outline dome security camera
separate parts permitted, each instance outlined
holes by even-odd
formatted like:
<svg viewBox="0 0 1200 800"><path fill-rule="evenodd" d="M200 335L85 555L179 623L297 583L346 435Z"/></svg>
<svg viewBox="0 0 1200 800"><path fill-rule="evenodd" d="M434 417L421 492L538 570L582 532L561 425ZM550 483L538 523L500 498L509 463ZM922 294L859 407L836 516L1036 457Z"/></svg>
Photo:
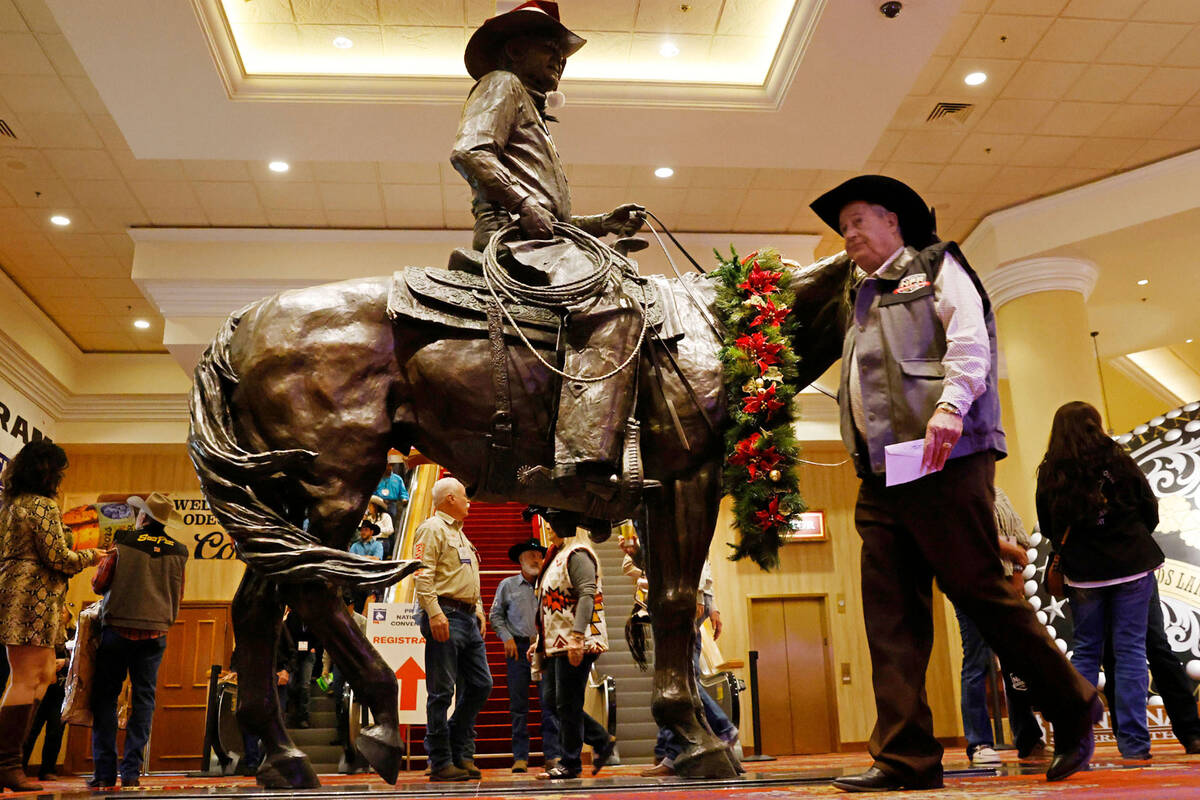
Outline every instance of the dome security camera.
<svg viewBox="0 0 1200 800"><path fill-rule="evenodd" d="M897 17L902 9L902 3L895 0L889 0L889 2L884 2L880 7L880 13L891 20Z"/></svg>

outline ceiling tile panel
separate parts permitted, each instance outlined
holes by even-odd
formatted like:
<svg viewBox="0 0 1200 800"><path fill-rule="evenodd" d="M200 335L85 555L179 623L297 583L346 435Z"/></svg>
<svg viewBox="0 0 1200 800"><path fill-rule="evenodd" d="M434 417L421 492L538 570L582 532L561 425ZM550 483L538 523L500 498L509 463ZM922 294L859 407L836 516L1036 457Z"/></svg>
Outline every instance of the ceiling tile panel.
<svg viewBox="0 0 1200 800"><path fill-rule="evenodd" d="M13 2L31 30L38 33L48 33L52 34L60 32L56 21L45 0L13 0Z"/></svg>
<svg viewBox="0 0 1200 800"><path fill-rule="evenodd" d="M438 185L418 185L384 184L383 191L385 206L390 221L392 213L409 212L425 212L438 215L439 220L443 212L442 188Z"/></svg>
<svg viewBox="0 0 1200 800"><path fill-rule="evenodd" d="M24 75L0 75L0 95L8 107L19 114L27 112L49 112L78 113L81 109L70 92L58 76Z"/></svg>
<svg viewBox="0 0 1200 800"><path fill-rule="evenodd" d="M955 60L935 86L933 93L940 100L950 100L970 102L980 102L982 98L994 97L1000 93L1003 88L1019 67L1019 61L978 58L963 56ZM984 72L988 78L983 84L976 86L965 85L964 78L972 72Z"/></svg>
<svg viewBox="0 0 1200 800"><path fill-rule="evenodd" d="M630 191L623 187L580 187L572 192L572 207L573 213L582 215L604 213L630 201Z"/></svg>
<svg viewBox="0 0 1200 800"><path fill-rule="evenodd" d="M234 34L241 50L250 53L258 52L265 53L297 53L301 45L299 26L291 23L243 23L232 25ZM321 42L322 50L327 47L332 37ZM248 67L252 67L254 63L252 60Z"/></svg>
<svg viewBox="0 0 1200 800"><path fill-rule="evenodd" d="M466 24L469 29L473 30L496 13L496 0L466 0Z"/></svg>
<svg viewBox="0 0 1200 800"><path fill-rule="evenodd" d="M383 208L379 208L367 210L327 209L326 214L330 226L338 228L379 229L387 227L387 222Z"/></svg>
<svg viewBox="0 0 1200 800"><path fill-rule="evenodd" d="M909 95L928 95L932 93L934 87L942 78L954 59L942 56L932 56L925 64L921 71L909 90Z"/></svg>
<svg viewBox="0 0 1200 800"><path fill-rule="evenodd" d="M720 35L746 35L758 31L765 31L771 28L778 16L774 3L764 0L724 0L716 31Z"/></svg>
<svg viewBox="0 0 1200 800"><path fill-rule="evenodd" d="M1004 164L1009 162L1012 157L1027 137L1021 134L973 133L966 137L951 159L954 163L973 164Z"/></svg>
<svg viewBox="0 0 1200 800"><path fill-rule="evenodd" d="M700 216L725 215L737 212L742 206L747 196L748 189L732 189L700 188L694 187L689 189L685 199L682 211L683 215Z"/></svg>
<svg viewBox="0 0 1200 800"><path fill-rule="evenodd" d="M5 243L10 243L10 237L22 234L36 233L42 230L40 223L31 218L25 209L16 207L2 207L0 211L0 229L4 234Z"/></svg>
<svg viewBox="0 0 1200 800"><path fill-rule="evenodd" d="M382 214L382 199L379 184L339 183L318 183L318 189L326 212L335 211L376 211Z"/></svg>
<svg viewBox="0 0 1200 800"><path fill-rule="evenodd" d="M97 123L97 116L103 116L107 118L107 107L89 78L85 77L67 76L61 79L75 101L82 110L88 114L90 119L107 146L108 142L103 131ZM122 147L126 146L122 135L119 141Z"/></svg>
<svg viewBox="0 0 1200 800"><path fill-rule="evenodd" d="M106 113L97 113L88 107L89 101L81 100L80 103L87 113L90 121L100 137L104 145L113 156L114 160L121 164L135 160L131 150L123 134L111 116ZM69 78L64 81L70 88L74 83L84 79ZM86 84L98 100L98 95L89 80ZM78 101L80 95L75 94ZM100 101L102 107L104 102Z"/></svg>
<svg viewBox="0 0 1200 800"><path fill-rule="evenodd" d="M48 303L55 300L62 300L69 297L72 303L78 303L82 293L77 276L72 272L65 271L58 274L54 274L55 259L47 259L47 272L36 277L22 278L22 284L39 303Z"/></svg>
<svg viewBox="0 0 1200 800"><path fill-rule="evenodd" d="M380 179L378 167L376 162L312 162L311 166L315 181L326 183L378 183Z"/></svg>
<svg viewBox="0 0 1200 800"><path fill-rule="evenodd" d="M28 28L19 12L11 0L0 0L0 32L4 33L13 32L27 32Z"/></svg>
<svg viewBox="0 0 1200 800"><path fill-rule="evenodd" d="M1179 111L1155 133L1156 138L1200 142L1200 106L1189 106L1178 110Z"/></svg>
<svg viewBox="0 0 1200 800"><path fill-rule="evenodd" d="M50 60L59 75L63 77L86 77L86 70L76 56L65 36L60 33L38 33L37 38L42 47L43 51Z"/></svg>
<svg viewBox="0 0 1200 800"><path fill-rule="evenodd" d="M1200 67L1200 26L1194 26L1185 38L1166 58L1163 63L1168 66L1191 67Z"/></svg>
<svg viewBox="0 0 1200 800"><path fill-rule="evenodd" d="M384 184L440 184L441 180L439 166L434 163L379 162L380 178Z"/></svg>
<svg viewBox="0 0 1200 800"><path fill-rule="evenodd" d="M298 182L310 182L314 180L312 171L308 162L287 162L291 165L288 171L281 173L274 172L269 169L269 160L247 162L253 179L260 184L275 185ZM286 160L286 154L279 154L279 158Z"/></svg>
<svg viewBox="0 0 1200 800"><path fill-rule="evenodd" d="M678 58L685 58L691 61L708 61L715 37L707 35L678 33L670 35L670 41L680 50ZM653 62L663 60L659 50L664 42L664 35L659 33L635 33L632 37L630 56L634 62ZM733 45L724 51L730 56L735 56L740 52L744 54L742 37L716 37L723 39L734 39ZM724 60L733 60L728 57Z"/></svg>
<svg viewBox="0 0 1200 800"><path fill-rule="evenodd" d="M1095 64L1089 66L1081 77L1070 89L1064 97L1070 100L1117 103L1126 100L1151 72L1153 68L1146 66Z"/></svg>
<svg viewBox="0 0 1200 800"><path fill-rule="evenodd" d="M20 120L30 134L34 145L45 148L100 148L105 146L85 114L80 113L30 112L19 114Z"/></svg>
<svg viewBox="0 0 1200 800"><path fill-rule="evenodd" d="M628 61L631 52L633 36L628 32L599 32L587 31L585 35L587 39L586 54L588 58L598 61L614 61L621 62ZM572 65L569 61L563 74L569 79L572 75Z"/></svg>
<svg viewBox="0 0 1200 800"><path fill-rule="evenodd" d="M316 25L300 24L298 28L298 40L302 55L311 65L305 68L315 73L341 73L371 71L370 64L379 65L384 56L382 29L376 25ZM354 43L350 49L342 49L334 46L333 41L340 37L347 37Z"/></svg>
<svg viewBox="0 0 1200 800"><path fill-rule="evenodd" d="M124 181L117 179L112 180L78 180L72 181L72 187L73 193L79 202L90 210L105 207L116 209L136 209L141 206Z"/></svg>
<svg viewBox="0 0 1200 800"><path fill-rule="evenodd" d="M77 204L64 182L56 178L33 174L10 173L2 176L2 182L20 206L30 208L69 208Z"/></svg>
<svg viewBox="0 0 1200 800"><path fill-rule="evenodd" d="M1175 115L1177 108L1171 106L1153 105L1121 104L1115 108L1114 112L1103 124L1100 133L1106 136L1125 138L1151 138L1159 128Z"/></svg>
<svg viewBox="0 0 1200 800"><path fill-rule="evenodd" d="M1088 136L1098 131L1114 109L1115 105L1104 103L1062 102L1056 105L1038 127L1036 133L1071 136Z"/></svg>
<svg viewBox="0 0 1200 800"><path fill-rule="evenodd" d="M75 314L62 319L62 326L69 334L114 333L119 332L116 320L109 315L81 314Z"/></svg>
<svg viewBox="0 0 1200 800"><path fill-rule="evenodd" d="M147 317L156 316L156 312L140 292L136 285L131 281L110 281L116 287L121 288L125 291L125 295L102 296L98 297L99 302L113 314L117 316L119 321L141 316Z"/></svg>
<svg viewBox="0 0 1200 800"><path fill-rule="evenodd" d="M1065 164L1069 167L1088 168L1098 168L1110 170L1116 170L1136 152L1144 140L1139 139L1096 138L1086 140Z"/></svg>
<svg viewBox="0 0 1200 800"><path fill-rule="evenodd" d="M179 161L175 160L149 159L136 159L129 151L115 151L110 148L110 152L126 180L143 182L156 181L167 181L180 182L185 180L186 176Z"/></svg>
<svg viewBox="0 0 1200 800"><path fill-rule="evenodd" d="M719 214L682 214L677 223L676 231L719 232L732 230L736 217L735 211Z"/></svg>
<svg viewBox="0 0 1200 800"><path fill-rule="evenodd" d="M69 238L81 234L92 234L99 233L89 214L81 208L61 206L53 206L48 208L27 208L23 209L33 224L47 235L56 246L65 237ZM62 214L71 220L70 227L62 228L49 221L52 214Z"/></svg>
<svg viewBox="0 0 1200 800"><path fill-rule="evenodd" d="M252 180L247 163L243 161L213 160L193 160L189 159L180 162L186 176L193 181L223 181L242 182Z"/></svg>
<svg viewBox="0 0 1200 800"><path fill-rule="evenodd" d="M682 4L676 0L640 0L635 30L640 32L655 33L669 32L676 33L712 34L715 30L723 0L693 0L689 3ZM691 9L685 12L681 9L685 5Z"/></svg>
<svg viewBox="0 0 1200 800"><path fill-rule="evenodd" d="M821 188L813 186L821 176L819 171L811 170L761 168L756 171L750 184L751 188L762 189L806 190L810 188Z"/></svg>
<svg viewBox="0 0 1200 800"><path fill-rule="evenodd" d="M129 269L119 259L111 256L77 256L66 259L70 267L81 277L99 279L130 278Z"/></svg>
<svg viewBox="0 0 1200 800"><path fill-rule="evenodd" d="M1067 4L1069 0L994 0L988 9L991 14L1009 14L1054 16L1060 13Z"/></svg>
<svg viewBox="0 0 1200 800"><path fill-rule="evenodd" d="M462 27L466 25L465 6L462 0L378 0L380 20L384 25L401 25Z"/></svg>
<svg viewBox="0 0 1200 800"><path fill-rule="evenodd" d="M1107 63L1133 64L1154 66L1162 62L1167 55L1183 40L1192 29L1190 25L1182 24L1152 23L1128 23L1100 55L1100 61Z"/></svg>
<svg viewBox="0 0 1200 800"><path fill-rule="evenodd" d="M958 55L969 58L1018 59L1026 58L1054 20L1048 16L1010 15L990 13L981 18Z"/></svg>
<svg viewBox="0 0 1200 800"><path fill-rule="evenodd" d="M1084 185L1107 175L1108 171L1103 169L1068 167L1064 167L1057 170L1044 189L1048 193L1058 192Z"/></svg>
<svg viewBox="0 0 1200 800"><path fill-rule="evenodd" d="M130 187L143 206L149 210L153 207L158 209L171 208L189 208L198 209L199 207L193 188L193 184L187 181L130 181Z"/></svg>
<svg viewBox="0 0 1200 800"><path fill-rule="evenodd" d="M198 181L193 183L198 198L205 211L211 216L215 212L261 211L261 204L254 184L250 182L228 182Z"/></svg>
<svg viewBox="0 0 1200 800"><path fill-rule="evenodd" d="M472 215L469 211L460 211L448 210L444 212L444 227L451 230L457 230L470 231L474 224L474 219ZM464 244L471 238L469 234L464 237Z"/></svg>
<svg viewBox="0 0 1200 800"><path fill-rule="evenodd" d="M663 219L670 225L673 218L681 212L688 189L670 186L655 186L645 185L634 188L631 192L630 201L639 203Z"/></svg>
<svg viewBox="0 0 1200 800"><path fill-rule="evenodd" d="M744 188L750 186L756 175L756 170L752 168L712 167L691 167L687 169L691 179L691 186L702 188L720 188L725 189Z"/></svg>
<svg viewBox="0 0 1200 800"><path fill-rule="evenodd" d="M442 185L443 205L444 212L453 213L461 211L470 213L472 202L471 189L464 183L447 186Z"/></svg>
<svg viewBox="0 0 1200 800"><path fill-rule="evenodd" d="M1143 4L1144 0L1071 0L1062 12L1062 16L1073 17L1081 17L1099 19L1114 19L1121 20L1128 19L1133 12Z"/></svg>
<svg viewBox="0 0 1200 800"><path fill-rule="evenodd" d="M146 212L150 219L151 224L158 226L175 227L208 227L211 223L199 205L192 207L145 207Z"/></svg>
<svg viewBox="0 0 1200 800"><path fill-rule="evenodd" d="M291 5L297 22L321 25L376 25L380 23L378 0L291 0Z"/></svg>
<svg viewBox="0 0 1200 800"><path fill-rule="evenodd" d="M967 137L965 130L949 131L909 131L892 153L891 158L897 161L936 164L945 164Z"/></svg>
<svg viewBox="0 0 1200 800"><path fill-rule="evenodd" d="M1039 136L1035 135L1027 138L1012 156L1012 164L1022 166L1058 166L1064 163L1075 151L1084 140L1082 137L1060 136Z"/></svg>
<svg viewBox="0 0 1200 800"><path fill-rule="evenodd" d="M8 191L0 184L0 208L7 207L11 207L16 205L16 201Z"/></svg>
<svg viewBox="0 0 1200 800"><path fill-rule="evenodd" d="M977 132L1011 133L1032 133L1056 105L1052 102L1047 100L1031 100L1004 98L996 99L975 125Z"/></svg>
<svg viewBox="0 0 1200 800"><path fill-rule="evenodd" d="M1146 0L1134 15L1135 19L1152 21L1200 23L1200 5L1193 0Z"/></svg>
<svg viewBox="0 0 1200 800"><path fill-rule="evenodd" d="M0 33L0 74L11 75L56 75L53 65L46 56L35 36L30 33Z"/></svg>
<svg viewBox="0 0 1200 800"><path fill-rule="evenodd" d="M997 165L951 164L944 167L930 187L936 191L981 191L987 188L989 181L995 177L1001 168Z"/></svg>
<svg viewBox="0 0 1200 800"><path fill-rule="evenodd" d="M1024 99L1058 99L1064 96L1089 66L1083 63L1075 63L1040 61L1024 61L1001 92L1001 97Z"/></svg>
<svg viewBox="0 0 1200 800"><path fill-rule="evenodd" d="M633 167L627 166L618 166L579 164L567 164L564 169L573 190L579 187L592 186L610 187L619 186L627 186L631 179Z"/></svg>
<svg viewBox="0 0 1200 800"><path fill-rule="evenodd" d="M590 41L590 31L632 31L637 12L638 0L605 0L601 3L594 0L560 0L559 4L562 22L575 31L586 31L585 36Z"/></svg>
<svg viewBox="0 0 1200 800"><path fill-rule="evenodd" d="M1114 21L1058 18L1049 28L1031 54L1033 58L1041 60L1089 62L1095 59L1120 31L1122 24Z"/></svg>
<svg viewBox="0 0 1200 800"><path fill-rule="evenodd" d="M1194 141L1157 139L1144 141L1137 151L1122 165L1124 169L1131 169L1191 151L1196 145Z"/></svg>
<svg viewBox="0 0 1200 800"><path fill-rule="evenodd" d="M295 20L290 0L255 0L251 2L239 2L222 4L225 14L231 23L257 23L290 22Z"/></svg>
<svg viewBox="0 0 1200 800"><path fill-rule="evenodd" d="M60 234L52 237L51 241L57 252L65 258L78 257L98 257L107 255L109 251L102 237L97 234L71 233L73 234Z"/></svg>
<svg viewBox="0 0 1200 800"><path fill-rule="evenodd" d="M133 337L125 333L91 333L80 336L80 346L91 352L136 352L138 348L134 341Z"/></svg>
<svg viewBox="0 0 1200 800"><path fill-rule="evenodd" d="M104 234L122 231L129 227L144 226L151 224L151 220L148 214L139 206L120 208L114 206L105 205L101 206L93 206L88 209L88 215L94 222L97 232Z"/></svg>
<svg viewBox="0 0 1200 800"><path fill-rule="evenodd" d="M115 163L105 150L79 150L64 149L60 150L46 150L46 156L60 177L66 180L98 180L102 179L119 180L121 175Z"/></svg>
<svg viewBox="0 0 1200 800"><path fill-rule="evenodd" d="M959 13L952 18L945 33L934 51L934 56L952 57L957 55L962 47L969 38L980 19L980 15L964 13Z"/></svg>
<svg viewBox="0 0 1200 800"><path fill-rule="evenodd" d="M1161 67L1154 70L1136 90L1134 97L1137 102L1179 105L1189 102L1200 90L1200 69L1190 69L1167 67Z"/></svg>
<svg viewBox="0 0 1200 800"><path fill-rule="evenodd" d="M268 211L275 210L314 210L322 208L315 183L285 182L272 184L260 182L256 184L263 204Z"/></svg>
<svg viewBox="0 0 1200 800"><path fill-rule="evenodd" d="M466 29L459 27L407 27L387 26L382 29L382 51L385 58L406 58L417 56L429 57L444 56L442 63L446 69L461 69L461 54L465 48L467 34Z"/></svg>
<svg viewBox="0 0 1200 800"><path fill-rule="evenodd" d="M1053 167L1032 167L1005 165L990 182L990 188L997 192L1006 193L1024 194L1028 197L1036 197L1057 169Z"/></svg>

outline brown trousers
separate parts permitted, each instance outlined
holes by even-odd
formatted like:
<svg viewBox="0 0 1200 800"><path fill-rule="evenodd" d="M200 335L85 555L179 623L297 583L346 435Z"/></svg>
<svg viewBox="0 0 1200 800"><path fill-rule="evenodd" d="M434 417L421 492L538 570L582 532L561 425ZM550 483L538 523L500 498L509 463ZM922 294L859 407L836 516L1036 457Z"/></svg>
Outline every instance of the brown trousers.
<svg viewBox="0 0 1200 800"><path fill-rule="evenodd" d="M1003 664L1027 683L1035 704L1051 723L1076 723L1087 711L1097 692L1067 662L1025 601L1013 595L1001 568L994 514L994 453L985 452L950 460L942 471L907 484L887 488L881 478L868 477L861 486L854 519L862 540L862 588L865 622L872 664L877 721L868 746L877 767L907 782L924 782L941 775L942 745L934 738L932 716L926 699L925 680L934 634L931 610L932 580L973 621Z"/></svg>

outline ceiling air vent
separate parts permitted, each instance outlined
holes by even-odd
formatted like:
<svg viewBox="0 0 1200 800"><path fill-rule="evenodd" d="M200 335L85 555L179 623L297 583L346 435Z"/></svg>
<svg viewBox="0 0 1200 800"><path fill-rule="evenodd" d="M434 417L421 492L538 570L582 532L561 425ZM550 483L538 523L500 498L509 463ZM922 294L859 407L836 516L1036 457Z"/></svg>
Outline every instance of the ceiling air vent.
<svg viewBox="0 0 1200 800"><path fill-rule="evenodd" d="M952 122L963 125L974 109L974 104L968 103L938 102L933 108L927 117L926 122Z"/></svg>
<svg viewBox="0 0 1200 800"><path fill-rule="evenodd" d="M2 119L0 119L0 136L9 138L16 139L16 135L10 126Z"/></svg>

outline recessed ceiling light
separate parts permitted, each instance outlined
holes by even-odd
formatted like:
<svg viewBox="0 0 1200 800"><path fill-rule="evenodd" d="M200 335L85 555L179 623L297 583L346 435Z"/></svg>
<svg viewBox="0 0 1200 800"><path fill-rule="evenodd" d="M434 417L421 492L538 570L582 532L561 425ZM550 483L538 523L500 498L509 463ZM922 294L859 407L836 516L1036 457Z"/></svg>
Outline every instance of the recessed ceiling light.
<svg viewBox="0 0 1200 800"><path fill-rule="evenodd" d="M662 56L666 58L672 58L676 56L681 52L677 45L670 41L665 41L660 46L659 51Z"/></svg>
<svg viewBox="0 0 1200 800"><path fill-rule="evenodd" d="M343 36L335 37L332 42L333 46L342 49L348 49L353 47L353 41L347 37Z"/></svg>
<svg viewBox="0 0 1200 800"><path fill-rule="evenodd" d="M673 176L674 172L673 168L667 167L661 167L654 170L655 177L664 178L669 178Z"/></svg>
<svg viewBox="0 0 1200 800"><path fill-rule="evenodd" d="M1137 285L1142 286L1146 285L1150 282L1149 281L1148 279L1142 279L1137 281Z"/></svg>
<svg viewBox="0 0 1200 800"><path fill-rule="evenodd" d="M133 322L134 327L140 329L147 329L151 327L151 325L149 321L142 319L138 319Z"/></svg>
<svg viewBox="0 0 1200 800"><path fill-rule="evenodd" d="M54 215L50 217L50 222L55 225L60 227L69 225L71 222L70 218L63 215Z"/></svg>
<svg viewBox="0 0 1200 800"><path fill-rule="evenodd" d="M278 173L282 173L286 172L290 169L290 165L284 161L273 161L269 163L268 168L272 171Z"/></svg>
<svg viewBox="0 0 1200 800"><path fill-rule="evenodd" d="M986 81L988 76L983 72L976 71L965 76L964 81L967 85L972 86L982 85Z"/></svg>

